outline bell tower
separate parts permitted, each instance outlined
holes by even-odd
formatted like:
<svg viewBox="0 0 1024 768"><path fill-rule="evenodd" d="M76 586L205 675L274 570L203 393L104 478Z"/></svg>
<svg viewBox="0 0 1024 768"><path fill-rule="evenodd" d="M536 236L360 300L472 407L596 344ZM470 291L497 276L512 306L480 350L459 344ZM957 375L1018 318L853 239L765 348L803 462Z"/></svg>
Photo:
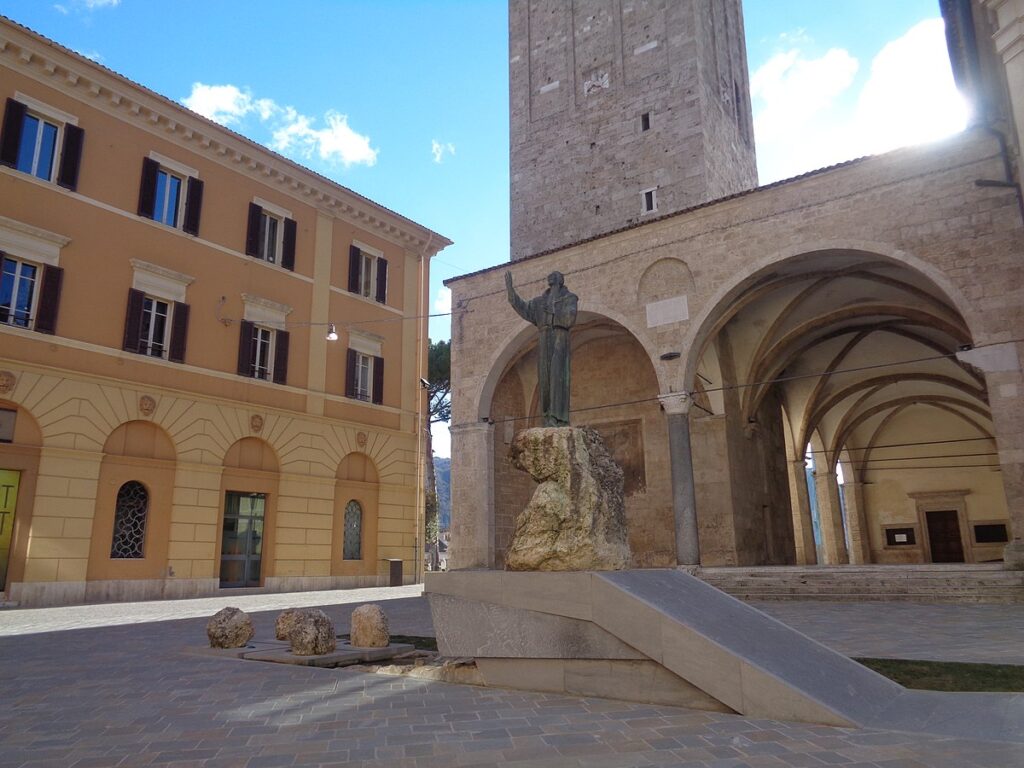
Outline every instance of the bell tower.
<svg viewBox="0 0 1024 768"><path fill-rule="evenodd" d="M509 0L510 98L511 258L515 260L625 227L754 187L757 181L741 0Z"/></svg>

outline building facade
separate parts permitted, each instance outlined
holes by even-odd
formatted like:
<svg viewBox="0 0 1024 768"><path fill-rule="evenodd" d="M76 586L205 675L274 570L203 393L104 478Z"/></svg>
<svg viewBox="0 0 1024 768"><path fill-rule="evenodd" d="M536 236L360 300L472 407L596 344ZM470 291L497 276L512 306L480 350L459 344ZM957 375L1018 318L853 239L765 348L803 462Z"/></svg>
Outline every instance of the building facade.
<svg viewBox="0 0 1024 768"><path fill-rule="evenodd" d="M530 14L531 27L523 26L523 4L512 2L513 262L447 281L453 292L453 567L501 567L516 517L532 493L532 481L507 461L514 431L537 422L535 330L495 304L507 270L521 295L539 295L550 271L561 271L580 304L573 332L572 422L595 426L624 470L627 519L635 566L968 562L1000 561L1024 568L1024 261L1024 213L1019 183L1023 5L1018 1L942 2L956 79L978 107L976 124L951 140L863 159L631 223L615 218L586 234L560 222L589 207L584 163L579 178L557 186L560 208L532 192L548 171L543 163L524 169L515 148L538 138L515 136L515 127L534 117L516 87L525 36L575 51L557 14ZM732 3L714 1L698 5L705 29L691 17L688 34L665 26L636 56L674 44L672 35L698 39L682 69L702 70L708 19L728 18ZM670 59L636 83L610 77L606 90L617 103L632 103L614 89L642 91L673 67ZM719 108L714 90L687 91L699 115ZM645 163L645 137L638 131L616 150ZM515 226L516 209L545 211L558 221ZM618 174L621 194L639 200L633 178ZM741 146L733 160L738 179L753 155ZM535 240L530 226L555 235Z"/></svg>
<svg viewBox="0 0 1024 768"><path fill-rule="evenodd" d="M426 368L426 312L430 257L449 240L9 21L0 22L0 94L6 102L0 136L0 476L4 492L0 514L0 586L6 599L23 605L207 595L224 588L308 589L387 584L400 571L406 584L417 579L422 558L424 396L418 383Z"/></svg>

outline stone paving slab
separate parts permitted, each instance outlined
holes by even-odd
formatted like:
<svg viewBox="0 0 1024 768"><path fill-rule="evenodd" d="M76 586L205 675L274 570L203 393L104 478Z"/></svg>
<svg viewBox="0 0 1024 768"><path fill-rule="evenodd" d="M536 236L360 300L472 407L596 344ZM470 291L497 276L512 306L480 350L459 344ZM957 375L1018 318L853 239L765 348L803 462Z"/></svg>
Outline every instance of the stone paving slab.
<svg viewBox="0 0 1024 768"><path fill-rule="evenodd" d="M0 638L0 768L64 768L158 766L217 768L299 767L414 768L489 766L599 768L615 766L688 766L692 768L824 768L1011 768L1024 765L1022 746L871 730L822 727L606 700L481 688L331 669L248 663L182 652L204 642L205 619L223 605L216 605L197 618L172 620L173 611L165 611L162 621L46 632L39 616L31 620L0 611L7 637ZM344 596L345 603L324 606L341 632L358 600L382 602L395 634L430 634L425 602L382 590L357 590ZM271 635L277 605L253 616L259 634ZM310 605L324 605L324 593L309 593Z"/></svg>
<svg viewBox="0 0 1024 768"><path fill-rule="evenodd" d="M402 654L412 652L416 648L411 644L394 643L382 648L356 648L347 643L339 643L335 651L325 654L307 656L295 655L288 646L271 649L255 650L244 653L239 657L249 660L304 666L331 668L388 660Z"/></svg>

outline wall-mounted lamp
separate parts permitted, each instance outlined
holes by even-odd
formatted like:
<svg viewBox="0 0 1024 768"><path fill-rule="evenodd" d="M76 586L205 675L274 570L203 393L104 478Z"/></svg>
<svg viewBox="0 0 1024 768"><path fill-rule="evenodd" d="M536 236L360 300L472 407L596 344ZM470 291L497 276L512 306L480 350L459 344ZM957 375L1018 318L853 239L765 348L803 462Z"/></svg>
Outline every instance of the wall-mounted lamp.
<svg viewBox="0 0 1024 768"><path fill-rule="evenodd" d="M328 323L328 331L326 335L326 340L334 342L338 340L338 335L336 329L335 323Z"/></svg>
<svg viewBox="0 0 1024 768"><path fill-rule="evenodd" d="M430 382L426 379L421 377L419 380L420 384L423 389L429 389L430 385Z"/></svg>

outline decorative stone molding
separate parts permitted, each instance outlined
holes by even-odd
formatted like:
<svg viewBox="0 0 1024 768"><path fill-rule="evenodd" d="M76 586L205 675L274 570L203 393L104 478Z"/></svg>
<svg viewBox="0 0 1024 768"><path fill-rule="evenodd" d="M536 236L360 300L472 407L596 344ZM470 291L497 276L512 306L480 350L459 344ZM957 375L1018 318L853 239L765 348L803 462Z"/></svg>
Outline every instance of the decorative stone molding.
<svg viewBox="0 0 1024 768"><path fill-rule="evenodd" d="M367 445L368 438L365 432L361 431L357 433L356 438L357 445L361 448L363 448Z"/></svg>
<svg viewBox="0 0 1024 768"><path fill-rule="evenodd" d="M156 409L157 402L151 395L142 395L139 399L138 407L141 415L148 417L152 416Z"/></svg>
<svg viewBox="0 0 1024 768"><path fill-rule="evenodd" d="M70 243L70 238L0 215L0 249L14 256L21 256L37 262L57 267L61 249Z"/></svg>
<svg viewBox="0 0 1024 768"><path fill-rule="evenodd" d="M261 432L264 426L264 417L258 414L254 414L250 416L250 429L252 432L257 434Z"/></svg>
<svg viewBox="0 0 1024 768"><path fill-rule="evenodd" d="M16 383L16 377L14 373L8 370L0 371L0 394L6 394L12 391Z"/></svg>
<svg viewBox="0 0 1024 768"><path fill-rule="evenodd" d="M664 411L669 415L678 414L688 414L691 405L693 401L689 393L684 392L660 394L658 398Z"/></svg>
<svg viewBox="0 0 1024 768"><path fill-rule="evenodd" d="M187 287L196 279L191 276L154 264L133 258L129 260L133 268L133 289L159 297L181 302L185 301Z"/></svg>
<svg viewBox="0 0 1024 768"><path fill-rule="evenodd" d="M241 297L244 305L244 312L243 316L246 321L271 325L278 325L283 329L286 323L286 316L292 312L292 307L254 295L243 293Z"/></svg>

